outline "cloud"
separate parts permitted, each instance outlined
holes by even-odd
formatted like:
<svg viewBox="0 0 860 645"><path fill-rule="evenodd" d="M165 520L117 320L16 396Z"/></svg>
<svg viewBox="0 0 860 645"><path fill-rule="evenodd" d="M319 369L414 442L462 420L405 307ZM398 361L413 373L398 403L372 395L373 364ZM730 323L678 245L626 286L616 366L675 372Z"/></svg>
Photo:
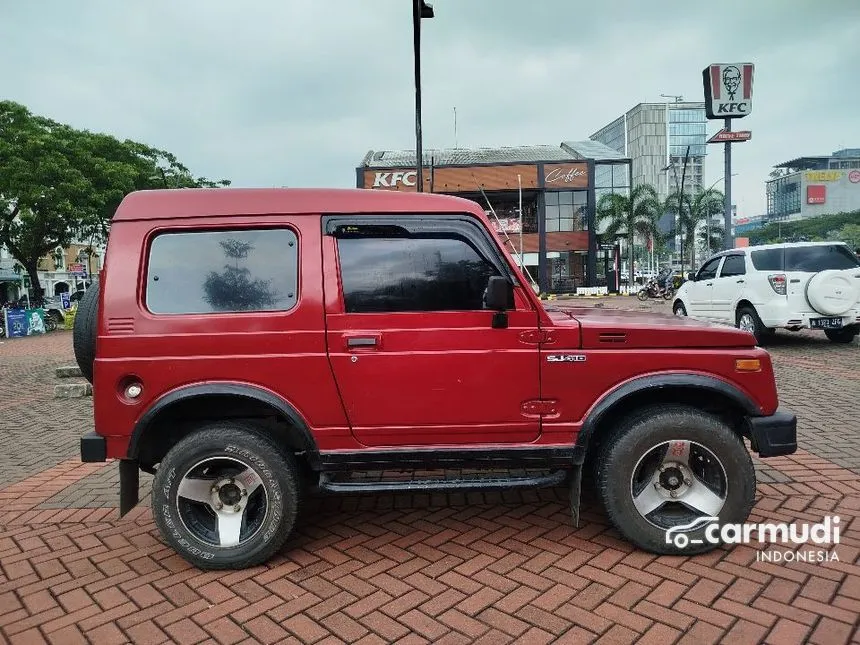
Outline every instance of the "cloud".
<svg viewBox="0 0 860 645"><path fill-rule="evenodd" d="M0 72L5 96L57 120L170 149L197 174L228 179L241 186L354 186L354 169L368 149L405 149L414 146L414 113L411 5L405 0L331 0L327 2L264 0L248 3L207 0L129 2L46 0L6 4L0 26ZM764 211L764 180L773 164L804 154L825 154L844 146L860 146L855 110L860 101L856 64L860 57L860 4L852 0L787 4L778 0L728 1L718 4L625 0L589 4L564 0L435 0L436 19L423 21L422 66L425 147L454 145L453 108L457 107L459 146L550 144L583 138L640 101L660 99L661 92L701 101L701 70L710 62L748 60L756 63L755 109L742 123L754 139L734 149L735 194L743 215ZM708 184L722 177L722 151L712 145L706 166Z"/></svg>

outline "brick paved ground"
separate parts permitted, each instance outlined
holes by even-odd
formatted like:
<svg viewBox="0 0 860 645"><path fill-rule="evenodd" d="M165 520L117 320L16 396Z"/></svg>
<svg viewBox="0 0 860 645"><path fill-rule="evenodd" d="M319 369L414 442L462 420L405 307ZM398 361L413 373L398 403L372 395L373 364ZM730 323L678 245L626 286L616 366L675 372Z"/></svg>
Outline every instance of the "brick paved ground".
<svg viewBox="0 0 860 645"><path fill-rule="evenodd" d="M841 562L776 564L756 561L756 550L745 545L691 558L656 557L635 551L612 530L593 498L585 498L582 527L571 527L566 491L561 488L512 494L469 494L315 498L302 510L295 539L269 565L235 573L200 573L161 543L145 504L120 521L116 511L116 465L82 464L76 459L77 438L91 427L89 400L53 401L53 367L71 361L69 333L57 332L46 337L0 342L0 502L5 510L0 521L0 643L151 642L439 642L692 642L843 643L858 639L854 630L860 615L860 390L857 347L836 347L807 336L785 336L772 347L782 401L800 415L802 451L791 457L756 462L760 486L752 520L819 521L825 513L841 516L842 542L835 550ZM638 306L628 299L606 300L607 307Z"/></svg>

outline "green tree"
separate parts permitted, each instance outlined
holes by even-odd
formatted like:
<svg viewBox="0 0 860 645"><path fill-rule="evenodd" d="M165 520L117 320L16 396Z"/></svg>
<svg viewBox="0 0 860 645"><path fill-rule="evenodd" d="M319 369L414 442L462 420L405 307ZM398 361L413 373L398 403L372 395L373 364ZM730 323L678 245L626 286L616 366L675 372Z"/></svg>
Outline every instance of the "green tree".
<svg viewBox="0 0 860 645"><path fill-rule="evenodd" d="M832 239L847 225L860 225L860 211L826 214L814 217L792 221L775 221L761 228L748 232L751 245L793 241L826 241ZM851 242L847 239L843 241Z"/></svg>
<svg viewBox="0 0 860 645"><path fill-rule="evenodd" d="M829 239L837 240L845 242L851 246L852 250L860 248L860 223L856 224L845 224L832 235Z"/></svg>
<svg viewBox="0 0 860 645"><path fill-rule="evenodd" d="M41 299L42 291L37 272L39 259L59 246L66 246L75 238L93 241L98 238L105 239L109 221L120 202L129 192L146 189L229 185L227 181L212 182L204 178L195 178L172 154L132 141L121 141L111 136L77 129L31 113L25 106L9 101L1 101L0 106L0 242L24 268L29 275L36 300Z"/></svg>
<svg viewBox="0 0 860 645"><path fill-rule="evenodd" d="M661 213L661 206L655 189L651 185L643 184L633 188L628 196L616 193L603 195L597 204L596 217L598 223L606 225L605 234L612 239L620 234L626 235L629 269L629 285L634 283L634 249L636 236L646 239L658 237L657 223Z"/></svg>
<svg viewBox="0 0 860 645"><path fill-rule="evenodd" d="M696 251L698 244L707 249L707 239L708 219L719 213L723 212L723 194L719 191L711 188L693 195L686 193L681 196L679 192L675 191L668 196L664 204L665 211L675 214L677 223L677 229L682 241L681 258L682 274L688 255L692 271L696 269ZM711 225L711 251L722 249L723 243L722 238L718 239L713 231L723 231L721 227ZM697 233L703 226L704 230L697 238Z"/></svg>

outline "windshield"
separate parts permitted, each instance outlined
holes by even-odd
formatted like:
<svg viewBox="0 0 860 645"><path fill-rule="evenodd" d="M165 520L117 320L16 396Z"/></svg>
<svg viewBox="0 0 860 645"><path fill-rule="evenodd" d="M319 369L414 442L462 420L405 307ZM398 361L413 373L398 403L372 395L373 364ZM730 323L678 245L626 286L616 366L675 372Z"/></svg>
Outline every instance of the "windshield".
<svg viewBox="0 0 860 645"><path fill-rule="evenodd" d="M768 271L785 271L816 272L833 269L838 270L852 269L860 266L860 262L846 246L836 244L832 245L822 245L778 248L755 251L751 253L753 265L757 270Z"/></svg>

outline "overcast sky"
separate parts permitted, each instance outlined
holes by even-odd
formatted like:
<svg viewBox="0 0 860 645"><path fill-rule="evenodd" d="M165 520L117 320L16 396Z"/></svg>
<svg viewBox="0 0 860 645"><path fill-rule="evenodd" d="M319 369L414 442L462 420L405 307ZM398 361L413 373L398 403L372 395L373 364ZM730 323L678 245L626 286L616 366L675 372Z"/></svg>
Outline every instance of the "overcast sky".
<svg viewBox="0 0 860 645"><path fill-rule="evenodd" d="M0 0L0 96L26 104L32 111L73 125L138 140L173 152L197 174L232 180L236 186L354 186L355 168L368 149L408 149L414 146L411 4L410 0L145 0ZM735 195L742 216L764 212L764 182L772 165L801 155L828 154L841 147L860 147L860 0L725 0L721 3L656 0L530 0L434 0L436 19L423 22L424 147L454 146L453 107L457 106L459 147L546 144L582 139L640 101L659 101L661 92L702 101L701 71L709 62L755 62L754 113L739 123L754 132L752 141L734 147ZM705 172L708 184L723 176L722 146L711 146Z"/></svg>

